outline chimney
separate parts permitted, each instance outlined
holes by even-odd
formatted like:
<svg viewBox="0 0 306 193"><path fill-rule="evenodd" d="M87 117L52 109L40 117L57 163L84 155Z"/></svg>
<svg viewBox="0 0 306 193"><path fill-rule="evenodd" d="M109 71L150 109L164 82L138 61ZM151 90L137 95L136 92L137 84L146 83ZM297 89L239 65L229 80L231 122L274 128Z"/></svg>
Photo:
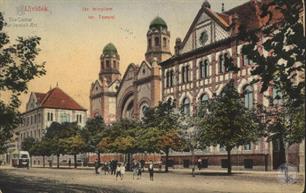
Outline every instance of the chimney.
<svg viewBox="0 0 306 193"><path fill-rule="evenodd" d="M182 42L180 38L176 38L175 47L175 55L179 55L179 50Z"/></svg>

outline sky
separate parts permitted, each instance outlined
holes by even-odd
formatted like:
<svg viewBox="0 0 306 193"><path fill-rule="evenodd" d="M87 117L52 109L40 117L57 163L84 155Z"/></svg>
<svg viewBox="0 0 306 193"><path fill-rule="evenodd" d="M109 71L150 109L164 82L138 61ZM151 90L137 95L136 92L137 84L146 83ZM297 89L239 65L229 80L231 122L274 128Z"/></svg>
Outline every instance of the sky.
<svg viewBox="0 0 306 193"><path fill-rule="evenodd" d="M31 92L46 92L57 85L85 108L89 110L89 92L91 84L98 78L100 64L99 59L103 49L107 43L112 42L116 47L120 56L120 70L122 77L126 68L130 63L140 64L144 59L144 55L146 51L146 34L148 30L150 22L157 16L162 17L166 22L171 35L170 41L171 52L174 53L174 44L177 37L183 39L204 0L61 0L30 0L26 1L20 0L0 0L0 12L2 12L8 25L3 29L9 36L12 44L18 36L27 37L35 35L41 37L40 48L41 50L37 59L38 63L46 62L45 68L47 72L45 76L32 80L29 84L29 93L21 96L22 104L20 108L21 113L25 110L27 101ZM226 11L249 0L209 0L211 7L214 11L221 12L221 6L223 2Z"/></svg>

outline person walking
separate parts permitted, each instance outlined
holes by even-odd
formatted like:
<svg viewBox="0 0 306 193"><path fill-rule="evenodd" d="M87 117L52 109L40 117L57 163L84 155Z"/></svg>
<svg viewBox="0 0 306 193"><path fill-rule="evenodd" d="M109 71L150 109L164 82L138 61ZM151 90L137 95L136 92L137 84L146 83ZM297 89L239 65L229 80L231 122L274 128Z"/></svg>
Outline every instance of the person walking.
<svg viewBox="0 0 306 193"><path fill-rule="evenodd" d="M98 168L99 170L100 165L98 161L98 159L96 159L95 162L95 173L98 174L99 174Z"/></svg>
<svg viewBox="0 0 306 193"><path fill-rule="evenodd" d="M125 173L125 164L122 164L120 168L120 177L122 181Z"/></svg>
<svg viewBox="0 0 306 193"><path fill-rule="evenodd" d="M119 175L121 178L121 167L120 163L118 163L116 169L116 182Z"/></svg>
<svg viewBox="0 0 306 193"><path fill-rule="evenodd" d="M71 161L70 157L68 163L70 169L71 166Z"/></svg>
<svg viewBox="0 0 306 193"><path fill-rule="evenodd" d="M134 159L132 164L133 176L133 181L135 177L136 176L138 175L138 170L137 161L135 160Z"/></svg>
<svg viewBox="0 0 306 193"><path fill-rule="evenodd" d="M154 169L153 161L152 160L150 164L149 165L149 169L148 167L150 177L150 181L153 181Z"/></svg>

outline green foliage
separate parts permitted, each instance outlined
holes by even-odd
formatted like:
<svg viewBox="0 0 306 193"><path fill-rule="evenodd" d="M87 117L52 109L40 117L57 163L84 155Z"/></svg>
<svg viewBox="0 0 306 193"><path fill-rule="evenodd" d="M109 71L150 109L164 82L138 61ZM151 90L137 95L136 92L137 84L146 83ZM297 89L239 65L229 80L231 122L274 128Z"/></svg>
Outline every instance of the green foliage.
<svg viewBox="0 0 306 193"><path fill-rule="evenodd" d="M278 141L280 140L285 143L289 146L295 143L301 143L305 136L305 106L303 105L297 107L291 103L284 106L279 106L265 113L266 117L266 135L269 141Z"/></svg>
<svg viewBox="0 0 306 193"><path fill-rule="evenodd" d="M122 119L120 120L115 122L108 128L107 128L103 134L102 138L98 144L97 143L97 148L98 148L100 152L112 152L129 153L133 153L139 151L139 149L136 142L138 140L139 122L138 122L134 120L126 119Z"/></svg>
<svg viewBox="0 0 306 193"><path fill-rule="evenodd" d="M256 78L254 82L260 82L262 86L261 88L261 92L265 91L270 87L283 91L283 98L293 101L298 104L304 104L305 80L304 74L305 70L305 51L306 39L303 33L303 26L301 22L299 22L299 8L301 5L301 1L283 0L273 0L268 4L264 4L262 8L262 17L268 18L268 24L262 27L260 33L250 33L242 29L241 28L240 38L249 43L243 46L242 53L244 54L256 64L254 68L251 72ZM283 21L277 22L272 20L275 12L280 12L283 16ZM264 55L261 49L263 49L270 54ZM259 45L260 40L264 41Z"/></svg>
<svg viewBox="0 0 306 193"><path fill-rule="evenodd" d="M12 130L17 127L20 122L18 109L20 105L20 101L19 97L22 93L26 93L28 89L28 83L36 77L39 77L45 74L44 64L37 64L35 60L40 50L38 46L40 42L41 38L36 36L27 38L18 37L15 44L9 45L10 41L9 36L5 33L4 28L6 24L3 17L0 11L0 71L1 69L0 78L0 95L4 93L8 99L6 100L0 99L0 152L6 152L6 144L12 136Z"/></svg>
<svg viewBox="0 0 306 193"><path fill-rule="evenodd" d="M143 130L142 130L138 140L139 146L142 150L152 152L158 152L163 151L166 155L166 162L167 162L170 149L177 150L181 149L183 145L180 132L179 114L175 112L175 103L170 98L169 100L159 104L157 107L149 108L144 112L143 125ZM166 163L165 171L168 172L168 166Z"/></svg>
<svg viewBox="0 0 306 193"><path fill-rule="evenodd" d="M204 106L203 115L202 119L199 120L198 126L200 130L199 134L200 136L200 142L202 146L217 145L224 146L228 154L229 163L230 163L230 152L234 147L246 144L251 142L255 142L262 133L261 124L256 114L252 111L245 108L243 103L234 85L234 81L232 79L225 87L220 95L209 101L207 105ZM228 173L231 173L231 163L229 164Z"/></svg>
<svg viewBox="0 0 306 193"><path fill-rule="evenodd" d="M21 149L25 151L28 151L30 154L31 156L33 153L33 149L34 151L33 147L35 146L36 142L36 140L32 137L28 137L26 138L25 138L23 142L21 144Z"/></svg>
<svg viewBox="0 0 306 193"><path fill-rule="evenodd" d="M98 152L97 145L101 140L104 132L106 128L106 126L102 117L101 116L97 116L93 118L87 120L85 127L81 130L81 135L83 139L86 144L86 147L87 151L92 152Z"/></svg>

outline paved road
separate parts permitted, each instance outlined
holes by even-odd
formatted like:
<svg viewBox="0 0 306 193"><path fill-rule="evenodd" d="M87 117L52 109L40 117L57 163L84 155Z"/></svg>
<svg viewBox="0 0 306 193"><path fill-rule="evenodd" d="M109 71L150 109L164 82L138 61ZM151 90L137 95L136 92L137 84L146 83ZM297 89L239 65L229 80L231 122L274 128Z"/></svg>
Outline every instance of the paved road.
<svg viewBox="0 0 306 193"><path fill-rule="evenodd" d="M0 168L0 189L4 193L94 193L297 193L302 192L303 188L303 180L301 176L296 184L283 184L278 181L276 172L236 172L231 176L226 176L223 172L206 170L194 178L190 175L190 170L176 170L169 173L156 173L154 177L154 181L149 181L148 173L144 173L141 180L133 180L131 172L127 172L123 180L116 181L116 177L109 175L95 175L92 170L80 169L66 169L32 168L29 170L25 169L5 168Z"/></svg>

